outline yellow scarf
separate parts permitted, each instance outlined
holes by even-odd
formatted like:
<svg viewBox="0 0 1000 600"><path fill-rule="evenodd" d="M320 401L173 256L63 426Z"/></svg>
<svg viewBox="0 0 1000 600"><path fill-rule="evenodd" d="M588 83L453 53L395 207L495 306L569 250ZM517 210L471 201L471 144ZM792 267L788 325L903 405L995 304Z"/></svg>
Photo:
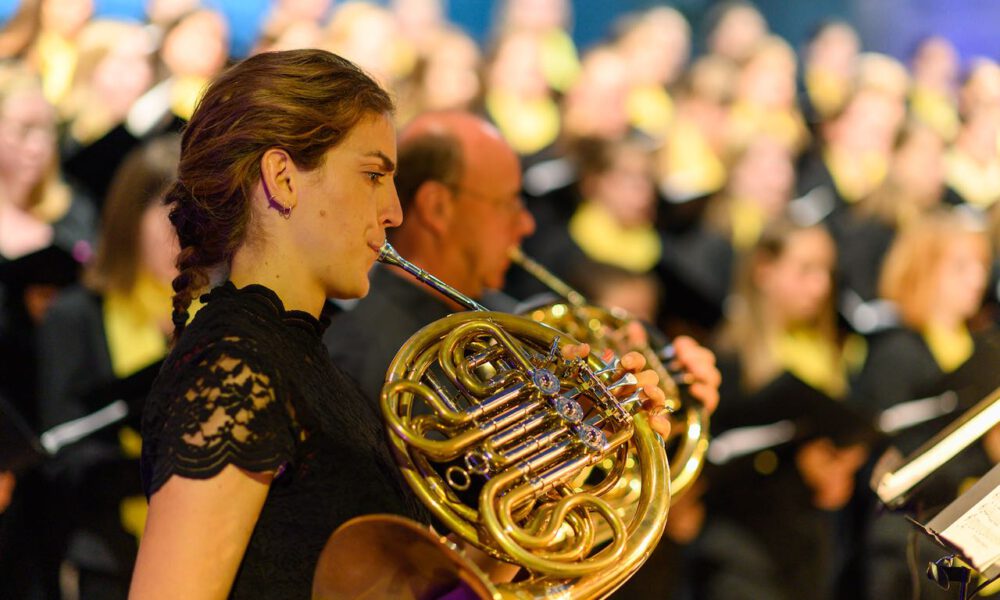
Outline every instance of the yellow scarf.
<svg viewBox="0 0 1000 600"><path fill-rule="evenodd" d="M797 110L774 109L746 103L738 103L730 109L730 124L731 134L737 145L750 143L754 139L762 134L778 141L784 146L796 152L804 148L809 138L809 134L804 120Z"/></svg>
<svg viewBox="0 0 1000 600"><path fill-rule="evenodd" d="M560 119L558 107L549 97L524 100L499 91L491 91L486 98L486 106L489 114L504 137L519 155L529 155L539 151L555 141L559 133Z"/></svg>
<svg viewBox="0 0 1000 600"><path fill-rule="evenodd" d="M170 92L170 105L174 114L182 118L186 121L190 119L201 96L209 81L206 79L198 77L185 77L176 79L171 87Z"/></svg>
<svg viewBox="0 0 1000 600"><path fill-rule="evenodd" d="M788 371L812 387L823 392L833 398L843 397L847 387L843 361L838 348L814 329L801 327L787 331L775 340L775 351L780 364Z"/></svg>
<svg viewBox="0 0 1000 600"><path fill-rule="evenodd" d="M694 125L680 119L672 127L660 159L660 170L664 174L660 182L671 197L683 199L688 199L712 193L721 189L725 183L727 175L725 167L703 133Z"/></svg>
<svg viewBox="0 0 1000 600"><path fill-rule="evenodd" d="M138 276L134 288L130 293L110 292L106 294L103 309L105 332L113 370L116 378L123 378L164 357L167 349L167 341L160 324L170 316L172 291L169 286L158 281L142 271ZM124 530L140 539L143 531L147 510L145 499L142 495L124 498L119 505L119 518ZM130 458L138 458L141 452L141 438L135 430L129 427L119 429L119 439L123 454Z"/></svg>
<svg viewBox="0 0 1000 600"><path fill-rule="evenodd" d="M59 106L69 92L72 84L78 58L78 53L75 44L59 35L49 32L44 32L39 35L37 49L44 95L54 106Z"/></svg>
<svg viewBox="0 0 1000 600"><path fill-rule="evenodd" d="M911 92L910 103L911 110L916 119L930 127L945 141L952 141L959 131L960 123L955 100L935 90L917 87Z"/></svg>
<svg viewBox="0 0 1000 600"><path fill-rule="evenodd" d="M885 157L876 153L861 157L827 150L824 154L825 163L833 180L838 193L845 200L850 203L854 203L865 197L873 191L882 183L888 172L888 164Z"/></svg>
<svg viewBox="0 0 1000 600"><path fill-rule="evenodd" d="M993 205L1000 196L1000 161L996 158L984 166L955 148L946 153L946 178L948 185L961 195L969 203L980 208L986 208Z"/></svg>
<svg viewBox="0 0 1000 600"><path fill-rule="evenodd" d="M656 139L663 139L666 135L673 119L674 109L673 102L669 95L663 87L656 85L646 85L633 87L627 96L626 107L630 122L634 127Z"/></svg>
<svg viewBox="0 0 1000 600"><path fill-rule="evenodd" d="M729 208L731 228L731 243L736 250L743 251L748 250L756 244L765 225L766 215L759 205L747 199L739 198L733 198L730 202Z"/></svg>
<svg viewBox="0 0 1000 600"><path fill-rule="evenodd" d="M580 70L580 64L576 48L569 34L563 30L556 28L546 33L541 36L541 66L545 79L551 88L560 92L565 92L578 77Z"/></svg>
<svg viewBox="0 0 1000 600"><path fill-rule="evenodd" d="M157 281L145 273L141 272L131 293L110 292L106 294L103 310L106 336L114 374L118 378L123 378L162 358L166 355L167 341L160 323L168 322L172 308L170 286Z"/></svg>
<svg viewBox="0 0 1000 600"><path fill-rule="evenodd" d="M964 325L955 330L932 325L928 325L921 334L936 362L943 372L949 373L954 371L971 357L974 349L974 344L971 334Z"/></svg>
<svg viewBox="0 0 1000 600"><path fill-rule="evenodd" d="M839 77L834 76L830 73L822 70L812 69L805 74L805 85L810 102L820 117L825 118L829 117L841 108L847 99L849 90L849 86Z"/></svg>
<svg viewBox="0 0 1000 600"><path fill-rule="evenodd" d="M569 223L569 230L572 238L588 257L599 262L616 266L634 272L645 272L653 268L659 260L662 250L660 238L652 224L646 224L636 227L625 228L619 225L605 208L593 202L584 202L574 214Z"/></svg>

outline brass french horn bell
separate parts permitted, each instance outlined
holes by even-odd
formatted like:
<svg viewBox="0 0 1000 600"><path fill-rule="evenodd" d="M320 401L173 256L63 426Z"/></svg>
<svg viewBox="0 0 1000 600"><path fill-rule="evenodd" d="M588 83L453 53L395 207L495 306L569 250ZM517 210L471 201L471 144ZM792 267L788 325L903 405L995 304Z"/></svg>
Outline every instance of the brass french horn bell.
<svg viewBox="0 0 1000 600"><path fill-rule="evenodd" d="M671 374L663 364L672 360L672 348L665 343L660 332L647 328L648 342L638 347L629 349L641 352L647 360L647 366L658 373L660 386L666 397L668 409L676 414L667 444L673 451L670 458L671 482L671 497L675 502L689 490L704 466L705 454L709 445L709 418L704 406L696 402L682 402L682 396ZM568 333L578 340L589 343L598 353L614 345L608 331L622 331L627 324L635 320L622 309L606 308L590 304L584 296L542 265L515 247L509 253L510 259L566 301L555 302L529 310L524 314L534 320ZM629 497L636 494L629 477L624 477L621 484L622 504L631 504Z"/></svg>
<svg viewBox="0 0 1000 600"><path fill-rule="evenodd" d="M622 375L616 360L607 364L594 354L583 359L562 357L562 346L579 343L568 335L523 317L490 311L402 258L386 242L378 260L401 268L471 311L453 314L423 327L406 342L390 364L380 401L393 452L406 482L440 522L458 538L494 558L522 567L526 576L517 582L497 584L476 577L476 586L490 598L605 598L642 565L662 535L670 504L669 465L660 440L639 409L639 391L621 400L615 390L636 385L634 374ZM617 485L629 457L637 462L641 490L634 513L625 519L605 497ZM340 527L330 539L319 563L314 588L314 598L334 598L326 556L335 552L345 531L357 543L357 518ZM591 466L609 461L613 465L598 482L581 477ZM469 577L475 570L457 566L455 578ZM398 517L386 517L385 527L398 529ZM611 531L607 540L596 540L598 529ZM453 554L449 560L433 559L438 563L462 564ZM405 567L407 574L427 569ZM397 564L406 560L381 560Z"/></svg>

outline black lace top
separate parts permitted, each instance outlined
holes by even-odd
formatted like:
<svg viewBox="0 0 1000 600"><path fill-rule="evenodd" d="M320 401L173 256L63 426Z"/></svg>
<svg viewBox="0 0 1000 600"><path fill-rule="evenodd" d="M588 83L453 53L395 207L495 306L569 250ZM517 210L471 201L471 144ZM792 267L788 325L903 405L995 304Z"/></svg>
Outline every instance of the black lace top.
<svg viewBox="0 0 1000 600"><path fill-rule="evenodd" d="M248 471L276 473L234 584L231 598L309 598L314 568L326 539L338 525L359 514L391 512L427 522L428 518L414 496L407 491L390 456L381 422L371 402L363 397L356 384L332 363L320 338L325 325L304 311L285 311L277 295L260 285L237 289L227 282L202 298L205 303L167 359L149 397L143 416L142 476L145 493L150 497L173 475L199 479L212 478L229 463Z"/></svg>

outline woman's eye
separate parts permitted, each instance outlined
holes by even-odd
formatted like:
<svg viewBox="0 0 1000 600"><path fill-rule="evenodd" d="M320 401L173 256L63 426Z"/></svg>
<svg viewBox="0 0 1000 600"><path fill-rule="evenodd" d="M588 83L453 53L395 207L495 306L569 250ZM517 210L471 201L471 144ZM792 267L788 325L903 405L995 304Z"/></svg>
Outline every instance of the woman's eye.
<svg viewBox="0 0 1000 600"><path fill-rule="evenodd" d="M385 175L384 173L376 172L365 172L372 184L376 184L380 183L382 179Z"/></svg>

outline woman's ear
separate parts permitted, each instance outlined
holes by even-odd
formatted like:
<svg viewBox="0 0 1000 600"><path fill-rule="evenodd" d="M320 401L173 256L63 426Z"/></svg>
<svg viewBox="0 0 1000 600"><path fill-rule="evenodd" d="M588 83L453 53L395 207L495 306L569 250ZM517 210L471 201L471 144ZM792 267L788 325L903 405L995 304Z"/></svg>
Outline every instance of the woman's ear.
<svg viewBox="0 0 1000 600"><path fill-rule="evenodd" d="M300 174L291 158L285 150L278 148L271 148L266 151L261 159L261 181L268 205L273 207L282 212L290 211L297 206L298 178Z"/></svg>
<svg viewBox="0 0 1000 600"><path fill-rule="evenodd" d="M446 235L451 227L455 211L455 196L452 190L446 185L437 181L427 181L418 188L406 216L407 219L419 220L432 232L440 236Z"/></svg>

